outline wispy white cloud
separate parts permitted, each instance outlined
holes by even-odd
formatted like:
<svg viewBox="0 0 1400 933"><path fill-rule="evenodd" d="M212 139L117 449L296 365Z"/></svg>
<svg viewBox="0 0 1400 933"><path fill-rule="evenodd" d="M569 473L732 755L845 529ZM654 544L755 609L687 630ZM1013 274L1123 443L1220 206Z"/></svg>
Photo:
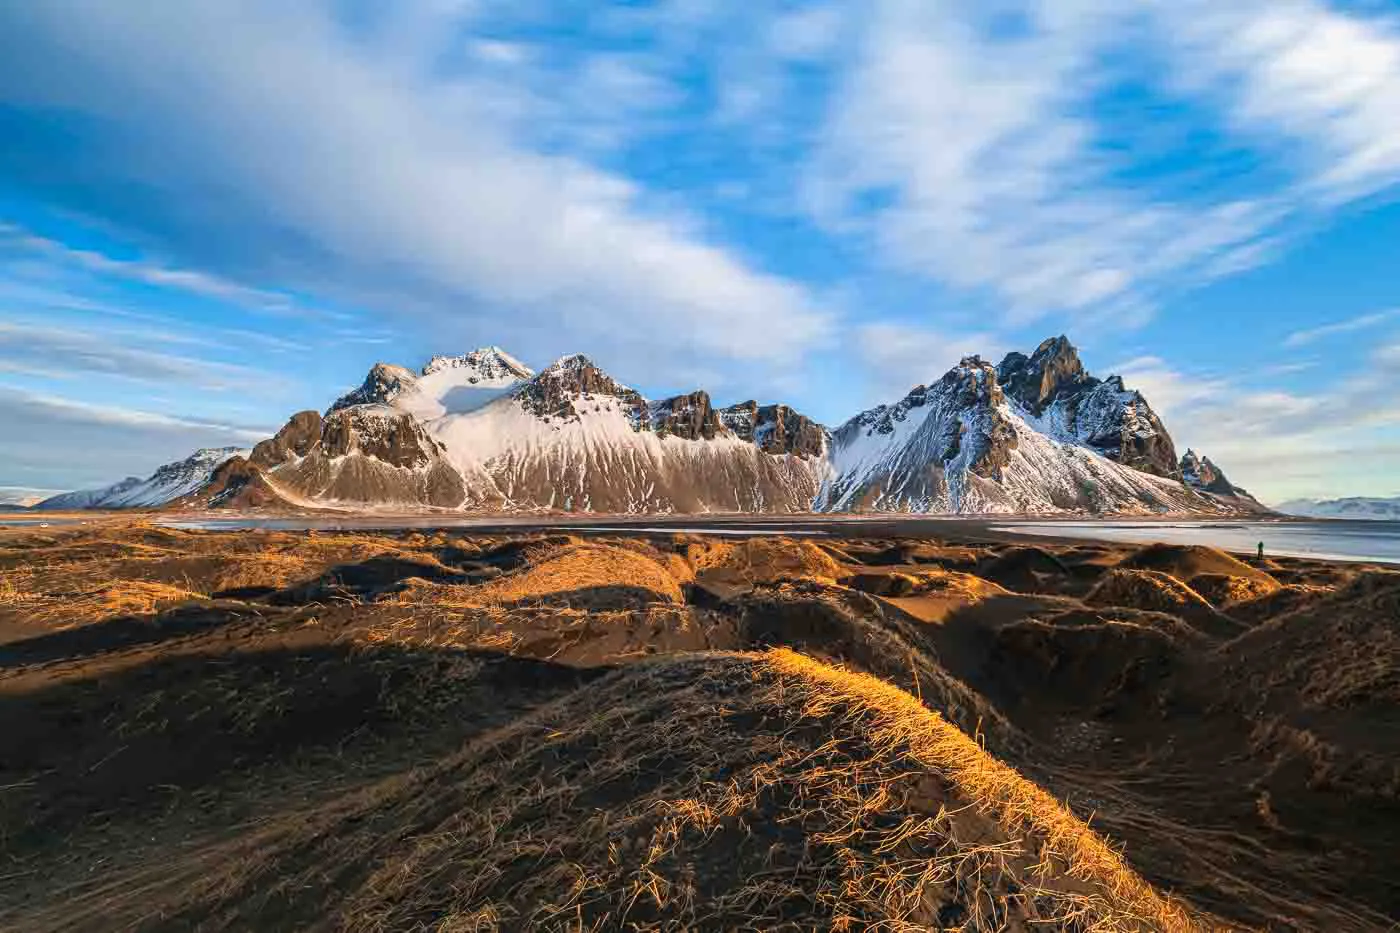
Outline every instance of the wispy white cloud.
<svg viewBox="0 0 1400 933"><path fill-rule="evenodd" d="M269 394L284 392L288 384L285 376L234 364L148 349L119 342L114 332L92 333L59 327L0 322L0 369L66 379L89 379L95 375L149 384L169 383L214 390L233 388Z"/></svg>
<svg viewBox="0 0 1400 933"><path fill-rule="evenodd" d="M1285 339L1284 345L1291 348L1303 346L1331 337L1371 329L1400 318L1400 308L1357 316L1352 318L1294 332Z"/></svg>
<svg viewBox="0 0 1400 933"><path fill-rule="evenodd" d="M597 170L573 156L538 152L517 118L498 109L500 85L474 74L459 79L423 76L424 42L436 49L451 29L404 27L395 41L373 49L345 42L323 8L265 4L186 4L118 11L106 3L73 1L8 10L6 20L52 53L0 66L0 80L18 103L73 107L118 123L132 139L161 139L160 147L133 147L119 152L123 173L151 184L172 163L191 174L181 182L190 193L218 187L220 208L246 200L257 212L226 211L217 222L246 224L246 236L282 234L315 245L323 279L345 288L391 285L421 311L383 310L407 320L419 313L449 340L494 318L496 327L548 333L554 353L607 342L654 371L699 356L790 366L831 333L831 318L803 285L755 268L734 252L712 243L650 192L624 177ZM664 93L626 67L603 68L599 79L645 103ZM164 208L190 227L217 206L193 196L164 203ZM267 262L265 272L299 276L296 266ZM187 36L219 36L218 43L181 41ZM395 6L393 15L414 19L419 11Z"/></svg>
<svg viewBox="0 0 1400 933"><path fill-rule="evenodd" d="M923 4L891 0L871 5L868 30L838 96L807 180L810 205L832 229L866 231L894 264L964 289L988 289L1007 301L1010 322L1022 324L1055 311L1112 308L1125 301L1138 306L1141 293L1188 269L1202 275L1207 262L1230 252L1243 265L1246 249L1268 230L1279 210L1265 200L1227 197L1203 204L1180 204L1145 187L1114 183L1111 165L1097 149L1098 129L1086 104L1104 79L1094 71L1101 53L1129 26L1122 6L1093 3L1033 7L1025 30L1011 37L996 33L975 3Z"/></svg>
<svg viewBox="0 0 1400 933"><path fill-rule="evenodd" d="M175 289L243 306L271 310L288 310L293 302L285 295L248 287L206 272L179 268L142 260L117 259L95 250L76 248L33 233L13 223L0 221L0 245L8 249L43 254L64 263L70 263L101 274L113 275L154 286Z"/></svg>
<svg viewBox="0 0 1400 933"><path fill-rule="evenodd" d="M1161 35L1176 56L1175 84L1185 92L1210 95L1222 101L1233 129L1265 148L1285 147L1303 173L1299 192L1335 202L1359 198L1400 181L1400 16L1347 11L1317 0L1245 0L1223 4L1212 0L1155 0L1156 14L1162 21Z"/></svg>
<svg viewBox="0 0 1400 933"><path fill-rule="evenodd" d="M1275 260L1287 249L1292 230L1344 202L1400 183L1400 19L1343 11L1314 0L1252 0L1224 5L1213 0L1157 0L1140 6L1099 0L1026 5L1014 30L982 3L877 0L863 7L856 53L840 73L837 93L805 181L809 206L831 232L867 236L886 260L902 270L998 297L1012 325L1067 311L1100 323L1139 324L1173 294ZM1235 151L1250 151L1261 167L1250 179L1210 175L1212 153L1193 150L1188 161L1196 175L1177 179L1160 157L1144 172L1101 101L1122 88L1152 87L1169 105L1182 100ZM1105 64L1126 57L1156 63L1156 71L1143 75ZM1127 132L1152 157L1151 134L1138 125Z"/></svg>
<svg viewBox="0 0 1400 933"><path fill-rule="evenodd" d="M93 404L64 397L0 386L0 460L6 481L16 485L68 489L96 486L130 475L147 475L160 464L187 456L192 449L203 446L246 446L270 435L272 430L254 425L241 425L114 406Z"/></svg>

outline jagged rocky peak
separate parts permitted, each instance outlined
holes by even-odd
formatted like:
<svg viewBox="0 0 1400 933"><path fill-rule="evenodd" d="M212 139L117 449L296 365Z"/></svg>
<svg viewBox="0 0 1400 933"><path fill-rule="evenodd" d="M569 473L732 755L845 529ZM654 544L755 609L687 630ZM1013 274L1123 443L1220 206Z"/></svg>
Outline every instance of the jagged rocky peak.
<svg viewBox="0 0 1400 933"><path fill-rule="evenodd" d="M1180 463L1180 470L1183 482L1192 487L1223 495L1233 495L1242 490L1230 483L1222 471L1207 457L1201 457L1193 449L1188 449Z"/></svg>
<svg viewBox="0 0 1400 933"><path fill-rule="evenodd" d="M1088 447L1113 461L1166 478L1179 476L1179 461L1170 435L1145 398L1139 392L1126 388L1119 375L1100 380L1086 371L1075 347L1063 335L1043 341L1033 354L1009 353L998 367L998 375L1008 397L1035 426L1049 436Z"/></svg>
<svg viewBox="0 0 1400 933"><path fill-rule="evenodd" d="M402 394L416 386L417 377L409 370L397 365L379 362L372 367L362 385L336 400L328 409L328 413L357 405L372 404L390 404Z"/></svg>
<svg viewBox="0 0 1400 933"><path fill-rule="evenodd" d="M691 440L703 439L708 440L726 434L726 427L722 422L719 414L712 406L710 396L704 391L698 390L693 392L650 403L648 424L653 431L662 436L675 436Z"/></svg>
<svg viewBox="0 0 1400 933"><path fill-rule="evenodd" d="M957 366L947 372L940 381L940 386L956 391L961 402L965 404L975 404L998 405L1004 401L1004 394L999 379L997 369L976 355L963 358Z"/></svg>
<svg viewBox="0 0 1400 933"><path fill-rule="evenodd" d="M1006 392L1034 414L1040 415L1047 405L1063 395L1096 385L1098 381L1087 373L1076 349L1064 335L1044 340L1030 357L1018 352L1008 353L998 368L998 377Z"/></svg>
<svg viewBox="0 0 1400 933"><path fill-rule="evenodd" d="M581 399L599 396L618 398L638 421L646 407L645 401L638 392L614 379L582 354L575 354L558 360L519 387L515 394L525 408L540 417L572 419L579 417L579 410L575 403Z"/></svg>
<svg viewBox="0 0 1400 933"><path fill-rule="evenodd" d="M465 370L467 384L506 382L531 378L535 372L499 347L495 345L476 349L459 356L433 356L422 370L422 375L427 376L450 370Z"/></svg>
<svg viewBox="0 0 1400 933"><path fill-rule="evenodd" d="M786 405L776 404L761 406L753 399L720 409L718 418L724 426L742 439L752 443L768 454L792 454L805 458L819 458L824 456L828 448L830 436L826 428Z"/></svg>

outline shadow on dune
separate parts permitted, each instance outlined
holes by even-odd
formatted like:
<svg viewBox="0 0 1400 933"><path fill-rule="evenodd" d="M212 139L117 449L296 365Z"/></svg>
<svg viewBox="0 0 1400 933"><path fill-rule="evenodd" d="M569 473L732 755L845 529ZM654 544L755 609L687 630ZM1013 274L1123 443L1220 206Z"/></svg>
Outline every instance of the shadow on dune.
<svg viewBox="0 0 1400 933"><path fill-rule="evenodd" d="M456 746L606 672L483 651L336 645L147 658L126 669L8 692L0 701L0 784L10 789L0 797L0 822L5 849L12 858L52 844L99 813L117 811L125 821L201 794L216 797L229 786L245 784L266 767L323 765L321 780L342 780L358 772L410 766L414 748ZM346 758L352 743L359 751Z"/></svg>

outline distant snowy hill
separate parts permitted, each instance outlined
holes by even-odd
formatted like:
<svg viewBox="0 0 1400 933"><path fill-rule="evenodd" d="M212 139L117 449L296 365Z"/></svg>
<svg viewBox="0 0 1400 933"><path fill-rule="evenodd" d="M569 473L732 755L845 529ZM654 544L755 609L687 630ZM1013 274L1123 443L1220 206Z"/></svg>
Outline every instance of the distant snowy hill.
<svg viewBox="0 0 1400 933"><path fill-rule="evenodd" d="M1170 435L1146 399L1116 376L1101 380L1088 373L1067 338L1045 340L1031 355L1011 353L997 366L971 356L930 385L915 386L903 399L859 414L832 432L784 404L749 401L717 408L704 390L649 400L581 355L563 357L538 374L496 346L433 359L417 371L381 361L359 385L327 408L296 413L277 434L247 451L203 451L144 480L132 478L108 488L53 497L44 508L155 506L249 508L423 509L491 511L714 512L891 511L928 513L1239 514L1263 510L1212 463L1190 451L1179 460Z"/></svg>
<svg viewBox="0 0 1400 933"><path fill-rule="evenodd" d="M1400 520L1400 497L1382 498L1353 497L1331 500L1294 500L1277 505L1277 511L1291 515L1316 518L1370 520Z"/></svg>
<svg viewBox="0 0 1400 933"><path fill-rule="evenodd" d="M155 507L196 491L206 484L218 466L233 457L247 455L249 451L234 447L200 449L184 460L160 466L149 478L129 477L107 487L60 494L37 503L33 508L45 510L107 509Z"/></svg>
<svg viewBox="0 0 1400 933"><path fill-rule="evenodd" d="M10 487L0 486L0 509L13 510L29 508L56 494L58 490L46 490L23 487Z"/></svg>

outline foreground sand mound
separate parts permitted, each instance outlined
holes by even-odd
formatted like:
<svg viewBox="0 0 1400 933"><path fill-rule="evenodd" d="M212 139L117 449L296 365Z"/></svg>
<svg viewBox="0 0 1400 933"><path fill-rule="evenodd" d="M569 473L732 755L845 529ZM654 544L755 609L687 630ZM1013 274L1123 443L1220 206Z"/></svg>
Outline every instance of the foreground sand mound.
<svg viewBox="0 0 1400 933"><path fill-rule="evenodd" d="M685 545L684 556L695 569L697 583L713 587L726 594L750 589L755 585L785 581L808 580L831 583L842 573L840 565L825 551L809 542L787 538L756 538L739 541L708 540Z"/></svg>
<svg viewBox="0 0 1400 933"><path fill-rule="evenodd" d="M549 551L524 568L469 589L463 595L464 602L480 605L514 605L545 602L562 602L596 608L620 608L652 602L682 603L684 599L679 584L669 571L654 559L631 548L580 542Z"/></svg>
<svg viewBox="0 0 1400 933"><path fill-rule="evenodd" d="M1282 585L1268 576L1246 577L1223 574L1208 573L1198 575L1191 580L1190 587L1219 609L1258 599L1277 592Z"/></svg>
<svg viewBox="0 0 1400 933"><path fill-rule="evenodd" d="M978 574L1011 590L1025 592L1035 592L1071 577L1071 571L1059 558L1038 547L1012 547L990 560L978 565Z"/></svg>
<svg viewBox="0 0 1400 933"><path fill-rule="evenodd" d="M434 761L308 811L295 811L153 863L25 919L28 930L96 922L121 926L139 917L148 929L356 929L524 930L939 929L1186 931L1201 928L1190 915L1131 872L1115 849L1043 792L910 696L882 682L781 651L760 655L706 655L627 667Z"/></svg>
<svg viewBox="0 0 1400 933"><path fill-rule="evenodd" d="M1191 584L1195 578L1203 574L1216 574L1277 583L1269 574L1219 549L1196 545L1180 545L1159 543L1145 547L1121 562L1121 568L1152 571L1168 575L1183 583Z"/></svg>
<svg viewBox="0 0 1400 933"><path fill-rule="evenodd" d="M1206 634L1223 639L1231 638L1243 630L1239 624L1222 615L1195 591L1171 576L1151 571L1115 569L1109 572L1084 599L1091 606L1134 608L1177 616Z"/></svg>
<svg viewBox="0 0 1400 933"><path fill-rule="evenodd" d="M1039 716L1051 709L1087 709L1097 717L1119 712L1149 710L1162 702L1161 689L1178 666L1184 645L1193 645L1200 635L1172 617L1142 612L1132 621L1111 618L1092 623L1072 613L1046 621L1030 619L1004 627L996 632L996 651L991 666L1006 702L1034 705ZM1172 623L1184 630L1174 630Z"/></svg>

